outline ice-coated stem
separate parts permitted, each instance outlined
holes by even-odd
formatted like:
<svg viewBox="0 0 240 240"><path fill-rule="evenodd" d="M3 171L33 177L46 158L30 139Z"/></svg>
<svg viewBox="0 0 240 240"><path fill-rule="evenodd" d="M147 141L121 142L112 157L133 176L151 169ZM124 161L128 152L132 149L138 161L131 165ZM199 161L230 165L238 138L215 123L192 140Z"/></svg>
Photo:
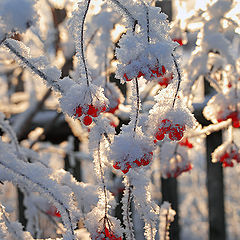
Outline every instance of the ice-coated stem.
<svg viewBox="0 0 240 240"><path fill-rule="evenodd" d="M3 45L9 49L11 53L13 53L16 57L36 74L50 84L53 88L61 93L63 93L63 91L54 79L50 79L47 75L36 67L26 58L19 53L6 39L3 43Z"/></svg>
<svg viewBox="0 0 240 240"><path fill-rule="evenodd" d="M173 58L174 63L178 76L178 80L176 92L174 98L172 107L174 108L175 102L179 91L181 80L181 76L179 67L176 59L174 55L172 54L171 54Z"/></svg>
<svg viewBox="0 0 240 240"><path fill-rule="evenodd" d="M136 24L138 24L138 20L136 19L135 18L124 5L117 0L109 0L111 1L117 6L123 10L124 12L132 22L133 27L134 31L135 29Z"/></svg>
<svg viewBox="0 0 240 240"><path fill-rule="evenodd" d="M140 103L139 89L138 82L137 78L135 78L135 86L136 90L137 102L136 113L134 127L134 132L136 132L137 123L139 115Z"/></svg>
<svg viewBox="0 0 240 240"><path fill-rule="evenodd" d="M104 197L105 199L104 198L105 204L105 210L104 223L105 221L105 220L107 217L108 208L106 207L108 206L107 197L106 187L104 178L104 174L102 166L101 158L100 149L100 145L101 143L99 139L98 144L98 160L100 171L101 179L103 186Z"/></svg>
<svg viewBox="0 0 240 240"><path fill-rule="evenodd" d="M83 37L84 29L84 25L87 13L89 8L90 2L92 0L88 0L86 9L83 16L83 19L81 27L81 56L83 63L85 71L86 78L88 87L90 83L89 84L88 72L87 68L86 63L84 52L84 42Z"/></svg>

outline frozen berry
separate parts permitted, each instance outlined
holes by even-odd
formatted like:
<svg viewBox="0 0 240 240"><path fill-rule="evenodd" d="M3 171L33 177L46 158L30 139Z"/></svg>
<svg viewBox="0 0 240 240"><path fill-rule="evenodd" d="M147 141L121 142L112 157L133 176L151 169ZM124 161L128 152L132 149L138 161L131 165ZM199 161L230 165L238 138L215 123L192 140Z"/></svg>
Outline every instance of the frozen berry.
<svg viewBox="0 0 240 240"><path fill-rule="evenodd" d="M173 39L173 41L177 42L181 47L183 44L183 40L180 38L175 38L177 39Z"/></svg>
<svg viewBox="0 0 240 240"><path fill-rule="evenodd" d="M165 135L162 130L159 129L155 135L155 138L160 141L163 140Z"/></svg>
<svg viewBox="0 0 240 240"><path fill-rule="evenodd" d="M47 211L46 213L51 216L60 218L61 216L60 212L58 210L55 206L51 206Z"/></svg>
<svg viewBox="0 0 240 240"><path fill-rule="evenodd" d="M85 116L83 119L83 124L87 126L91 124L92 122L92 118L89 116Z"/></svg>
<svg viewBox="0 0 240 240"><path fill-rule="evenodd" d="M131 165L127 162L125 165L125 167L122 171L125 175L129 170L131 167Z"/></svg>
<svg viewBox="0 0 240 240"><path fill-rule="evenodd" d="M97 117L98 115L98 113L99 109L92 105L89 105L89 110L88 108L87 114L93 117Z"/></svg>
<svg viewBox="0 0 240 240"><path fill-rule="evenodd" d="M169 133L169 138L174 141L178 141L182 139L184 133L185 127L185 126L179 124L175 124L175 126L171 128L170 132Z"/></svg>
<svg viewBox="0 0 240 240"><path fill-rule="evenodd" d="M82 107L80 106L78 106L75 111L75 112L74 116L79 117L83 116L82 115Z"/></svg>

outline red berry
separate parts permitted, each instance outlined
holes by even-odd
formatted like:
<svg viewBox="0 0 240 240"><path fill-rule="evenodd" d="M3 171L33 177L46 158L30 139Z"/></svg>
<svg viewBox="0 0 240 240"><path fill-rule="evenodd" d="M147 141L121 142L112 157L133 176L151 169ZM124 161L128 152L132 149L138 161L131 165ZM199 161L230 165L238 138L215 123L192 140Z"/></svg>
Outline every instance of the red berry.
<svg viewBox="0 0 240 240"><path fill-rule="evenodd" d="M219 118L218 121L219 122L229 119L232 119L232 126L235 128L239 128L240 126L240 120L238 116L238 112L236 111L234 112L232 112L229 114L224 118ZM221 114L220 112L219 114Z"/></svg>
<svg viewBox="0 0 240 240"><path fill-rule="evenodd" d="M142 77L140 76L145 76L140 70L137 77L138 78Z"/></svg>
<svg viewBox="0 0 240 240"><path fill-rule="evenodd" d="M95 240L122 240L122 237L116 237L111 231L110 229L110 232L106 226L105 226L104 230L102 232L98 232L99 236L96 237Z"/></svg>
<svg viewBox="0 0 240 240"><path fill-rule="evenodd" d="M141 158L141 163L143 166L147 166L150 162L150 159L146 158Z"/></svg>
<svg viewBox="0 0 240 240"><path fill-rule="evenodd" d="M155 134L155 138L160 141L164 139L165 134L159 129L157 133Z"/></svg>
<svg viewBox="0 0 240 240"><path fill-rule="evenodd" d="M226 161L225 160L222 164L222 165L224 168L227 167L233 167L234 166L233 162L230 162L230 163Z"/></svg>
<svg viewBox="0 0 240 240"><path fill-rule="evenodd" d="M119 167L120 162L117 162L112 166L116 169L121 169L120 165Z"/></svg>
<svg viewBox="0 0 240 240"><path fill-rule="evenodd" d="M46 213L51 216L60 218L61 216L60 212L58 210L55 206L51 206L47 211Z"/></svg>
<svg viewBox="0 0 240 240"><path fill-rule="evenodd" d="M159 130L160 129L165 133L171 130L172 126L172 122L168 119L163 119L161 122L160 126Z"/></svg>
<svg viewBox="0 0 240 240"><path fill-rule="evenodd" d="M121 171L125 174L129 171L129 170L131 167L131 166L127 161L125 168Z"/></svg>
<svg viewBox="0 0 240 240"><path fill-rule="evenodd" d="M89 116L85 116L83 119L83 124L87 126L91 124L92 122L92 118Z"/></svg>
<svg viewBox="0 0 240 240"><path fill-rule="evenodd" d="M87 114L93 117L97 117L98 115L98 113L99 109L92 105L89 105L89 110L88 108Z"/></svg>
<svg viewBox="0 0 240 240"><path fill-rule="evenodd" d="M172 40L176 42L179 43L180 46L184 45L183 44L183 40L179 38L180 39L174 39Z"/></svg>
<svg viewBox="0 0 240 240"><path fill-rule="evenodd" d="M169 133L169 138L174 141L178 141L182 139L180 138L182 138L184 133L183 133L185 129L185 126L179 124L175 124L175 126L171 128L170 132Z"/></svg>
<svg viewBox="0 0 240 240"><path fill-rule="evenodd" d="M140 161L136 159L134 162L135 163L140 167L142 165Z"/></svg>
<svg viewBox="0 0 240 240"><path fill-rule="evenodd" d="M82 107L80 105L76 108L74 116L81 117L82 115Z"/></svg>
<svg viewBox="0 0 240 240"><path fill-rule="evenodd" d="M101 112L105 112L107 108L105 104L102 108L101 106Z"/></svg>

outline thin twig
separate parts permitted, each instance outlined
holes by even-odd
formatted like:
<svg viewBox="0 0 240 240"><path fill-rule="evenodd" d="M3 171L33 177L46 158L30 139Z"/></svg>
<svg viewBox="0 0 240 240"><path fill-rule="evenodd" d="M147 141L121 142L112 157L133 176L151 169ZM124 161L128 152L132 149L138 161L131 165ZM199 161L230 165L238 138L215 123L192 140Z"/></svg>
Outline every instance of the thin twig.
<svg viewBox="0 0 240 240"><path fill-rule="evenodd" d="M174 108L175 102L179 91L181 80L181 76L179 67L176 59L174 55L173 56L173 52L171 55L172 55L175 67L177 71L178 77L178 82L176 92L174 98L172 107Z"/></svg>
<svg viewBox="0 0 240 240"><path fill-rule="evenodd" d="M135 80L135 84L137 99L136 115L135 119L134 128L135 129L133 129L135 133L136 131L137 123L139 114L140 102L139 90L138 81L136 77Z"/></svg>
<svg viewBox="0 0 240 240"><path fill-rule="evenodd" d="M81 56L83 63L85 71L86 78L88 87L90 83L89 84L88 72L86 64L86 62L84 54L84 42L83 38L84 28L84 24L86 17L89 7L90 3L91 0L88 0L86 9L84 13L81 27Z"/></svg>
<svg viewBox="0 0 240 240"><path fill-rule="evenodd" d="M22 62L36 74L47 82L51 84L53 88L61 93L63 93L63 91L58 84L56 80L50 79L49 78L46 74L33 65L30 61L19 53L6 39L3 43L15 56L19 58L21 62ZM52 84L50 83L54 83L54 85Z"/></svg>
<svg viewBox="0 0 240 240"><path fill-rule="evenodd" d="M135 31L135 27L137 23L138 25L138 20L136 19L135 18L124 5L117 0L109 0L111 1L125 12L125 13L131 20L133 24L133 28Z"/></svg>

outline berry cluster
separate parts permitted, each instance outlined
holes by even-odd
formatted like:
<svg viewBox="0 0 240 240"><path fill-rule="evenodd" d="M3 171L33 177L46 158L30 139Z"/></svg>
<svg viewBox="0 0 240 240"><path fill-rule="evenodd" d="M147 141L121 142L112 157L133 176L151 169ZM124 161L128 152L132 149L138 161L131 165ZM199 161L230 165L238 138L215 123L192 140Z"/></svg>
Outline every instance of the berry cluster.
<svg viewBox="0 0 240 240"><path fill-rule="evenodd" d="M93 120L92 121L92 117L98 117L100 113L106 111L106 107L105 105L99 108L94 106L94 105L91 104L85 107L84 105L84 107L80 105L75 109L75 113L74 116L79 117L80 117L84 114L85 115L83 119L83 124L87 126L91 124Z"/></svg>
<svg viewBox="0 0 240 240"><path fill-rule="evenodd" d="M188 164L182 167L177 166L175 170L170 172L167 172L167 178L171 178L172 177L176 178L184 172L187 172L191 170L192 169L192 165L193 164L189 163Z"/></svg>
<svg viewBox="0 0 240 240"><path fill-rule="evenodd" d="M153 154L153 152L148 152L150 153L144 154L144 156L140 159L135 159L137 160L133 161L134 165L138 166L138 167L142 166L146 166L151 162ZM128 169L132 168L132 165L128 162L130 161L124 160L125 164L122 170L120 162L117 162L112 166L116 169L121 169L121 171L125 174L130 170Z"/></svg>
<svg viewBox="0 0 240 240"><path fill-rule="evenodd" d="M181 140L178 144L182 146L186 146L188 148L193 148L193 144L188 141L188 138L185 138Z"/></svg>
<svg viewBox="0 0 240 240"><path fill-rule="evenodd" d="M158 78L163 76L166 72L166 70L164 66L162 66L160 71L159 67L156 67L152 69L150 69L151 73L150 78L154 78L158 77ZM145 74L140 71L139 70L139 74L138 72L137 78L139 78L143 76L144 78L145 76ZM123 76L126 81L130 81L133 79L128 78L127 74L125 73Z"/></svg>
<svg viewBox="0 0 240 240"><path fill-rule="evenodd" d="M156 142L164 139L166 133L167 135L168 133L169 138L174 141L178 141L182 139L185 130L185 126L180 124L173 124L173 122L171 120L167 119L163 119L161 122L157 132L156 131L154 143L156 143Z"/></svg>
<svg viewBox="0 0 240 240"><path fill-rule="evenodd" d="M238 113L239 112L236 111L232 112L225 117L223 118L218 119L218 122L220 122L224 121L228 119L232 119L232 126L236 128L239 128L240 126L240 119L238 115Z"/></svg>
<svg viewBox="0 0 240 240"><path fill-rule="evenodd" d="M99 232L98 231L99 235L94 239L97 240L122 240L122 237L118 237L114 235L111 231L110 232L106 226L103 231Z"/></svg>
<svg viewBox="0 0 240 240"><path fill-rule="evenodd" d="M220 162L221 162L223 167L225 168L226 167L233 167L234 165L232 160L236 160L237 163L240 163L240 156L239 152L238 152L235 150L231 150L230 152L226 152L222 155L220 157Z"/></svg>

